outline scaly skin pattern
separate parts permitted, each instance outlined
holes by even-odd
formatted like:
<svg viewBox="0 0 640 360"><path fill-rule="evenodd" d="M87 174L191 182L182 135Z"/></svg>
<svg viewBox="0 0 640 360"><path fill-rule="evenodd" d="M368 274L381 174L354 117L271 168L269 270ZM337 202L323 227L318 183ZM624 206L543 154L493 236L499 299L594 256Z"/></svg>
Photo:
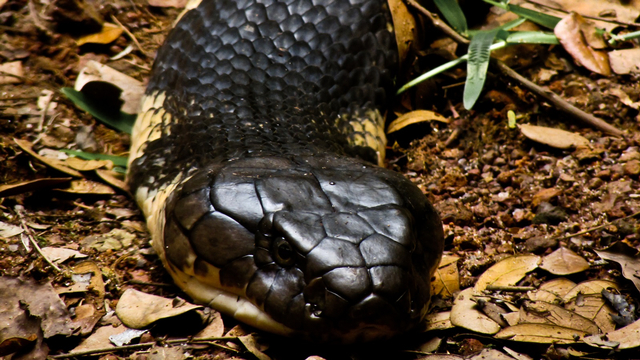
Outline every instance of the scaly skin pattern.
<svg viewBox="0 0 640 360"><path fill-rule="evenodd" d="M348 343L387 338L409 330L424 320L430 297L430 281L443 251L443 233L440 218L420 190L402 175L372 164L384 160L384 116L397 59L386 2L379 0L205 0L192 2L159 51L140 114L133 131L128 180L145 215L154 247L178 286L193 298L257 328L316 341Z"/></svg>

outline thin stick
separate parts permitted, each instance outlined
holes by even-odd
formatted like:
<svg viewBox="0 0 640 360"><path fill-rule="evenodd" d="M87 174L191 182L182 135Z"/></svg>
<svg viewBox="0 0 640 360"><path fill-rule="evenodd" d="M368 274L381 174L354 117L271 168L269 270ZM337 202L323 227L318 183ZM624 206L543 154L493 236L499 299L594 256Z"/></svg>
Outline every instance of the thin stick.
<svg viewBox="0 0 640 360"><path fill-rule="evenodd" d="M536 290L536 288L531 286L504 286L492 285L487 285L486 290L494 291L498 291L519 292L523 292Z"/></svg>
<svg viewBox="0 0 640 360"><path fill-rule="evenodd" d="M599 230L613 224L614 223L618 221L624 220L635 217L639 215L640 215L640 211L630 215L607 222L604 224L597 226L584 230L578 232L573 234L566 235L562 237L558 238L558 240L565 240L574 237L589 233L589 232Z"/></svg>
<svg viewBox="0 0 640 360"><path fill-rule="evenodd" d="M442 31L449 37L456 42L460 44L469 44L470 40L469 40L461 35L444 22L440 18L437 14L432 13L426 9L415 0L406 0L407 4L411 6L417 10L429 19L434 26Z"/></svg>
<svg viewBox="0 0 640 360"><path fill-rule="evenodd" d="M22 226L29 240L36 250L40 255L52 268L58 272L62 272L62 270L49 259L42 251L38 244L33 237L29 228L24 218L24 208L20 205L16 205L14 209L18 215Z"/></svg>
<svg viewBox="0 0 640 360"><path fill-rule="evenodd" d="M53 359L64 359L74 357L99 354L102 353L108 353L121 350L132 350L141 349L160 344L157 342L147 342L145 343L108 347L64 354L49 356ZM214 343L211 341L224 340L237 340L237 337L219 337L217 338L200 338L188 339L190 338L176 339L163 341L164 344L177 344L186 343L188 344L205 342L211 345L220 347L233 352L238 352L238 350Z"/></svg>
<svg viewBox="0 0 640 360"><path fill-rule="evenodd" d="M544 89L522 76L502 62L501 60L492 59L492 64L503 74L521 83L526 88L537 95L543 98L552 104L557 108L565 112L583 122L611 135L618 136L622 136L623 132L615 127L596 117L583 111L572 105L553 92Z"/></svg>
<svg viewBox="0 0 640 360"><path fill-rule="evenodd" d="M120 22L118 20L114 15L111 15L111 19L129 36L136 45L139 50L146 56L147 55L144 51L142 47L135 36Z"/></svg>

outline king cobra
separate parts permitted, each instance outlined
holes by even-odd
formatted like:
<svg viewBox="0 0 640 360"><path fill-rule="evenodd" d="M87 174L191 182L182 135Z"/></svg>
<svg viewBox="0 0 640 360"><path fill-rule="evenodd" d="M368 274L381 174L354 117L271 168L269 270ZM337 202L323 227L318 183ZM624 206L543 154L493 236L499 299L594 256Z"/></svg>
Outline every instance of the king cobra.
<svg viewBox="0 0 640 360"><path fill-rule="evenodd" d="M393 90L398 58L390 13L385 0L203 0L190 2L158 53L132 136L128 181L146 218L154 248L177 285L196 302L205 304L256 328L283 335L323 342L349 343L388 338L416 327L425 318L430 298L430 281L443 251L443 228L438 214L418 187L400 174L379 166L383 164L385 148L384 115Z"/></svg>

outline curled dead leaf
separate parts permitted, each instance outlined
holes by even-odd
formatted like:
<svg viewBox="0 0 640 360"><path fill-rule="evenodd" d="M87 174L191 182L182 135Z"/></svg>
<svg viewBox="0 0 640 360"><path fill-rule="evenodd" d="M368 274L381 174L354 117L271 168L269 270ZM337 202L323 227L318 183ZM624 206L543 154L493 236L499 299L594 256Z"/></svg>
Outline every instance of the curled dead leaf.
<svg viewBox="0 0 640 360"><path fill-rule="evenodd" d="M76 41L77 45L80 46L87 43L104 44L108 44L114 41L120 37L124 30L117 25L110 23L103 23L103 26L100 32L92 34L87 35L80 38Z"/></svg>
<svg viewBox="0 0 640 360"><path fill-rule="evenodd" d="M434 121L438 121L449 124L449 120L443 116L439 114L432 111L426 110L416 110L404 114L400 116L389 124L387 131L388 134L399 130L409 125L418 123L423 122Z"/></svg>
<svg viewBox="0 0 640 360"><path fill-rule="evenodd" d="M590 141L578 134L558 129L527 124L522 124L517 126L524 136L529 139L555 148L564 149L581 146L588 146Z"/></svg>
<svg viewBox="0 0 640 360"><path fill-rule="evenodd" d="M562 19L555 27L554 32L559 41L565 49L574 59L579 64L592 71L605 76L611 75L611 70L608 57L606 52L597 50L586 40L602 36L595 33L595 27L591 26L582 16L572 11Z"/></svg>

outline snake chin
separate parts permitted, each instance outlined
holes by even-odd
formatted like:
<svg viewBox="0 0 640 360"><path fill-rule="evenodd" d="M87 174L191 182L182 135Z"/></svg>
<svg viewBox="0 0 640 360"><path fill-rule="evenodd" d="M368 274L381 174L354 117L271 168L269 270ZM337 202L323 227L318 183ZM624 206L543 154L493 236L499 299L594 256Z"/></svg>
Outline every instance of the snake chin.
<svg viewBox="0 0 640 360"><path fill-rule="evenodd" d="M439 217L419 189L408 180L394 172L353 159L329 156L296 158L257 157L234 160L205 167L185 182L182 188L172 194L164 211L165 221L163 235L153 239L157 249L177 284L195 299L261 329L284 335L296 335L313 341L351 343L391 337L418 325L425 317L430 297L430 280L442 252L443 234Z"/></svg>

